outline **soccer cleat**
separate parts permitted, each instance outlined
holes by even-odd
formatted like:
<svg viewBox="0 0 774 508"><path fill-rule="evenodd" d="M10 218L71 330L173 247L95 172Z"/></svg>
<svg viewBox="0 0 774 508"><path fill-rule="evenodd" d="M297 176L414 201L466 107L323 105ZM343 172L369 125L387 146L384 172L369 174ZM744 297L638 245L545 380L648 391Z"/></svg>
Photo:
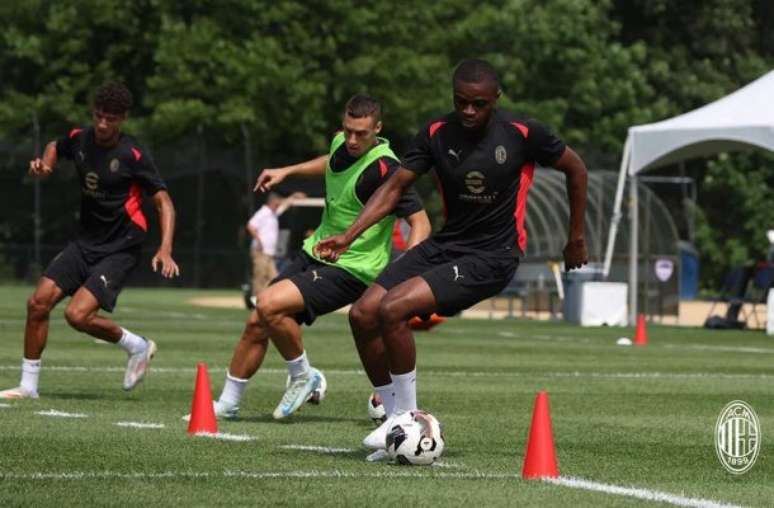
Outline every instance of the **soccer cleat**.
<svg viewBox="0 0 774 508"><path fill-rule="evenodd" d="M219 401L213 401L213 408L215 416L218 419L233 420L238 418L239 406ZM180 418L184 421L189 422L192 415L188 414Z"/></svg>
<svg viewBox="0 0 774 508"><path fill-rule="evenodd" d="M132 390L138 383L142 381L147 371L151 359L155 356L157 349L156 342L146 339L147 346L144 351L129 355L128 361L123 384L123 389L127 391Z"/></svg>
<svg viewBox="0 0 774 508"><path fill-rule="evenodd" d="M0 399L9 400L32 399L38 399L39 397L38 392L31 392L21 386L17 387L0 391Z"/></svg>
<svg viewBox="0 0 774 508"><path fill-rule="evenodd" d="M391 459L386 449L378 449L366 456L365 460L372 463L375 462L381 462L390 461Z"/></svg>
<svg viewBox="0 0 774 508"><path fill-rule="evenodd" d="M377 450L382 449L386 449L386 441L387 435L392 426L394 420L399 414L395 414L386 419L382 424L366 436L362 442L365 447Z"/></svg>
<svg viewBox="0 0 774 508"><path fill-rule="evenodd" d="M294 412L309 398L310 394L320 386L321 380L321 375L320 371L314 368L310 368L308 374L291 380L280 402L273 413L273 417L278 420L285 418Z"/></svg>

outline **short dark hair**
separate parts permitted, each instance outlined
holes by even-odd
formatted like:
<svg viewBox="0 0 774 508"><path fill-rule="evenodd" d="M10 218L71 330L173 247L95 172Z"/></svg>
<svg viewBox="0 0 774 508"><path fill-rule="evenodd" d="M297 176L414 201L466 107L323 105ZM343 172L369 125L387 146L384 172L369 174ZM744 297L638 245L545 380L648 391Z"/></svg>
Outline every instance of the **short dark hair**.
<svg viewBox="0 0 774 508"><path fill-rule="evenodd" d="M453 85L460 82L465 83L478 83L486 81L490 81L494 83L499 90L500 86L499 78L495 69L489 62L481 59L467 59L460 62L455 69L452 79Z"/></svg>
<svg viewBox="0 0 774 508"><path fill-rule="evenodd" d="M354 118L373 117L375 123L381 120L382 107L379 101L372 97L362 94L356 94L349 99L345 106L345 114Z"/></svg>
<svg viewBox="0 0 774 508"><path fill-rule="evenodd" d="M122 83L115 81L108 81L97 88L94 97L93 105L95 109L98 109L111 114L123 114L127 112L131 109L133 98L131 93L127 87Z"/></svg>

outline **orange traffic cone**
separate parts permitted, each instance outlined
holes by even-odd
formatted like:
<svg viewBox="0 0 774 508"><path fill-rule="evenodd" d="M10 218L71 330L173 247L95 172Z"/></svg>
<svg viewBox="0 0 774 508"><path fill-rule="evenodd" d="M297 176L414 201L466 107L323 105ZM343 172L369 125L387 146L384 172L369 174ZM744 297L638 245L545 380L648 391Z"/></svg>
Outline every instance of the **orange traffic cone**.
<svg viewBox="0 0 774 508"><path fill-rule="evenodd" d="M214 412L207 367L205 363L198 363L197 368L197 374L189 424L187 432L190 434L203 433L217 433L217 421Z"/></svg>
<svg viewBox="0 0 774 508"><path fill-rule="evenodd" d="M408 322L409 326L412 330L417 330L426 331L446 321L447 319L434 313L427 318L427 319L417 316L412 317Z"/></svg>
<svg viewBox="0 0 774 508"><path fill-rule="evenodd" d="M548 477L555 478L559 476L553 437L549 407L548 396L545 391L540 391L536 397L534 409L522 471L522 479L536 479Z"/></svg>
<svg viewBox="0 0 774 508"><path fill-rule="evenodd" d="M648 344L648 339L647 335L645 315L643 314L638 314L634 342L635 345L643 346Z"/></svg>

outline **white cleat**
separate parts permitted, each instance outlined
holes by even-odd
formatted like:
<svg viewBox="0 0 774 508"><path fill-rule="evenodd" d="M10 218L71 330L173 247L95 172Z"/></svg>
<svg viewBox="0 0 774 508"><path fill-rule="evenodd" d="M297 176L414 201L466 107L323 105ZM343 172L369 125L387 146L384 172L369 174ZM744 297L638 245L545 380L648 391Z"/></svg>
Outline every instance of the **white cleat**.
<svg viewBox="0 0 774 508"><path fill-rule="evenodd" d="M377 449L377 450L366 456L365 460L370 463L379 462L384 462L392 460L388 453L385 449Z"/></svg>
<svg viewBox="0 0 774 508"><path fill-rule="evenodd" d="M0 391L0 399L7 400L34 399L40 398L37 392L31 392L21 386L17 387Z"/></svg>
<svg viewBox="0 0 774 508"><path fill-rule="evenodd" d="M155 355L157 351L157 346L154 341L146 339L147 346L144 351L129 355L128 361L123 384L123 389L127 391L132 390L144 378L151 360Z"/></svg>
<svg viewBox="0 0 774 508"><path fill-rule="evenodd" d="M309 372L306 376L302 376L291 380L280 402L273 413L273 418L279 420L288 416L297 410L309 397L311 393L318 389L321 383L322 377L320 371L314 368L310 368Z"/></svg>
<svg viewBox="0 0 774 508"><path fill-rule="evenodd" d="M213 401L213 407L214 413L217 419L234 420L238 418L239 406L219 401ZM184 421L189 422L192 415L188 414L180 418Z"/></svg>
<svg viewBox="0 0 774 508"><path fill-rule="evenodd" d="M393 424L394 419L399 415L395 414L386 419L380 426L375 429L364 438L362 443L365 447L376 450L382 450L386 449L386 441L387 435Z"/></svg>

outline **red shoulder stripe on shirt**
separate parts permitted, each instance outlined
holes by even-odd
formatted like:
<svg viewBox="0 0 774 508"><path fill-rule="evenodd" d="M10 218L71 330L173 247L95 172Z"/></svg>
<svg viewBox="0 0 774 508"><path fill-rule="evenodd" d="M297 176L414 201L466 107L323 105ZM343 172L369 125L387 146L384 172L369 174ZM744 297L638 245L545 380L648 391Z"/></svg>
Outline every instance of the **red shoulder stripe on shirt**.
<svg viewBox="0 0 774 508"><path fill-rule="evenodd" d="M447 122L441 121L437 121L430 125L429 130L429 137L433 137L436 131L446 123Z"/></svg>
<svg viewBox="0 0 774 508"><path fill-rule="evenodd" d="M72 138L79 134L82 130L83 129L77 128L73 128L69 133L68 137L71 138Z"/></svg>
<svg viewBox="0 0 774 508"><path fill-rule="evenodd" d="M140 151L137 149L133 147L132 146L131 150L136 160L136 161L140 161L142 155Z"/></svg>
<svg viewBox="0 0 774 508"><path fill-rule="evenodd" d="M385 175L386 175L388 171L388 167L384 160L380 159L379 161L380 175L383 179Z"/></svg>
<svg viewBox="0 0 774 508"><path fill-rule="evenodd" d="M527 207L527 197L534 178L534 171L535 167L534 163L528 163L521 167L521 172L519 188L515 204L514 215L517 234L517 241L522 253L526 253L527 239L527 231L525 227L525 222Z"/></svg>
<svg viewBox="0 0 774 508"><path fill-rule="evenodd" d="M148 227L146 218L142 210L142 196L140 186L136 183L131 183L129 195L124 204L124 208L131 221L139 227L143 231L147 232Z"/></svg>
<svg viewBox="0 0 774 508"><path fill-rule="evenodd" d="M527 136L528 138L529 129L527 126L521 123L517 122L511 122L511 124L519 130L526 140Z"/></svg>

